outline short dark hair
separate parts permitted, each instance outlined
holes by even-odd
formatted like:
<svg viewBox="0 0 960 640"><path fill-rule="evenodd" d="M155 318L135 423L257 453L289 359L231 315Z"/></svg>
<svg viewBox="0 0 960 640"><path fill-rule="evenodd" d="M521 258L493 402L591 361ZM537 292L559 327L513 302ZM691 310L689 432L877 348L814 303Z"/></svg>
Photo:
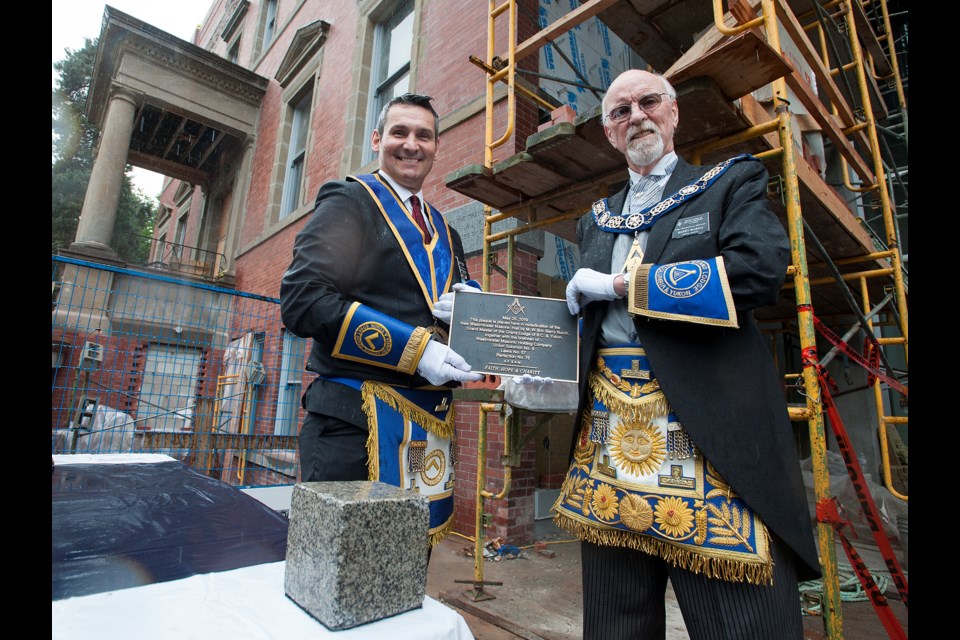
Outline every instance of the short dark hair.
<svg viewBox="0 0 960 640"><path fill-rule="evenodd" d="M435 136L439 136L439 115L430 102L433 97L417 94L409 93L405 93L390 100L382 109L379 115L376 127L377 131L382 138L388 113L391 107L400 104L417 106L428 110L434 117L434 122Z"/></svg>

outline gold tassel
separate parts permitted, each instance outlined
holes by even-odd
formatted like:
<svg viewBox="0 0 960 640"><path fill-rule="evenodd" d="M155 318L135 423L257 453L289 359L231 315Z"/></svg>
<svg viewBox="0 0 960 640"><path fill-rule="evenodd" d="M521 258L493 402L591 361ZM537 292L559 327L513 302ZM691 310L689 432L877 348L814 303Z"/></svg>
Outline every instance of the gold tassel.
<svg viewBox="0 0 960 640"><path fill-rule="evenodd" d="M411 374L415 373L417 369L417 365L430 339L430 333L424 327L416 327L412 333L402 353L397 365L397 369L402 373Z"/></svg>
<svg viewBox="0 0 960 640"><path fill-rule="evenodd" d="M627 398L608 381L600 375L591 374L589 380L591 390L595 398L600 400L610 411L629 421L634 422L640 420L647 423L657 417L667 415L669 411L669 405L663 393L659 391L637 399Z"/></svg>
<svg viewBox="0 0 960 640"><path fill-rule="evenodd" d="M375 480L379 478L379 458L378 435L375 408L375 404L376 400L374 396L365 392L366 386L366 382L362 386L362 397L363 401L362 408L368 419L368 438L366 443L366 447L368 456L368 480Z"/></svg>
<svg viewBox="0 0 960 640"><path fill-rule="evenodd" d="M445 420L440 420L428 412L408 401L391 387L382 383L371 381L365 381L362 385L361 390L364 401L364 410L368 417L368 422L375 413L375 405L370 398L371 395L382 401L399 413L406 419L414 421L426 430L442 438L452 438L454 434L455 411L452 405L448 411Z"/></svg>
<svg viewBox="0 0 960 640"><path fill-rule="evenodd" d="M708 557L651 537L617 530L603 530L588 526L558 512L553 517L553 522L582 540L598 545L631 548L660 558L674 566L712 578L718 578L733 582L746 582L757 585L773 583L773 562L758 564L751 564L729 559Z"/></svg>
<svg viewBox="0 0 960 640"><path fill-rule="evenodd" d="M439 543L450 534L453 528L453 516L448 521L439 527L429 532L428 539L429 537L429 545L432 547Z"/></svg>

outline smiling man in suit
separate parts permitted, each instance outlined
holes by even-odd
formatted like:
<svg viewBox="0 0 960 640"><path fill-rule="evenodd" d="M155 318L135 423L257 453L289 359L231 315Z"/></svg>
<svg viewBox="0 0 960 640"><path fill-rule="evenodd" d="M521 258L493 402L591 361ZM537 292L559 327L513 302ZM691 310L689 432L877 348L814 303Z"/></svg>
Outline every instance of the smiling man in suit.
<svg viewBox="0 0 960 640"><path fill-rule="evenodd" d="M454 427L452 387L484 378L445 343L454 290L469 283L460 236L423 197L422 186L432 168L439 145L439 117L428 96L405 94L392 99L382 110L370 143L379 160L379 170L324 183L317 194L313 214L295 238L292 260L280 283L281 314L286 328L313 341L306 369L319 374L303 394L301 403L306 412L298 439L301 482L373 480L417 490L430 498L429 544L435 545L452 530L455 451L451 446Z"/></svg>
<svg viewBox="0 0 960 640"><path fill-rule="evenodd" d="M577 225L581 264L565 292L571 314L582 314L580 401L570 469L556 505L556 522L582 540L584 639L665 638L664 594L668 577L674 589L691 639L803 638L798 581L819 576L819 564L785 397L768 346L758 330L752 310L776 302L790 259L790 243L783 227L766 203L767 171L761 162L745 154L712 166L692 166L676 155L672 136L680 120L675 90L661 75L632 69L615 78L603 100L603 123L609 142L625 156L631 182L620 192L596 203Z"/></svg>

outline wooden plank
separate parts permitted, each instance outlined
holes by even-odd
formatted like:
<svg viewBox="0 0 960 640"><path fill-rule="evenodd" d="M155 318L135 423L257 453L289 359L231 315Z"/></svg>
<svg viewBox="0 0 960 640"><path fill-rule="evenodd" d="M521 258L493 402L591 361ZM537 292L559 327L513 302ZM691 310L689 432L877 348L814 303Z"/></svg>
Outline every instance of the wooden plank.
<svg viewBox="0 0 960 640"><path fill-rule="evenodd" d="M693 46L684 51L683 55L670 66L663 74L669 77L677 69L687 66L707 53L722 42L728 37L717 29L714 24L696 40ZM729 12L723 15L723 25L728 28L735 28L739 21ZM745 0L737 4L749 7L760 6L761 0Z"/></svg>
<svg viewBox="0 0 960 640"><path fill-rule="evenodd" d="M481 165L471 164L447 175L444 181L447 187L460 193L499 210L515 206L523 200L524 195L512 189L508 189L501 185L493 178L491 170Z"/></svg>
<svg viewBox="0 0 960 640"><path fill-rule="evenodd" d="M781 0L776 0L779 4L777 9L778 21L795 44L804 60L811 68L820 87L831 104L835 105L845 128L852 126L858 122L851 110L844 93L837 86L791 9ZM828 110L805 82L799 73L794 73L795 78L787 77L787 83L790 88L796 90L796 85L790 84L794 82L805 85L806 89L800 97L801 103L820 118L826 118ZM737 13L744 19L749 19L757 16L755 9L743 1L737 4ZM863 149L870 149L865 134L861 131L854 134ZM876 96L871 103L882 102L877 88ZM783 61L793 70L793 64L788 60ZM885 119L886 108L881 106L881 113ZM848 158L848 163L857 164L852 159ZM812 107L815 102L818 106Z"/></svg>
<svg viewBox="0 0 960 640"><path fill-rule="evenodd" d="M819 207L830 214L832 219L823 225L811 225L833 260L843 257L857 256L874 251L872 238L838 193L824 181L816 171L802 158L798 158L796 165L797 177L802 189L806 190L811 198L805 200L801 193L801 205L804 212L814 207L803 207L804 202L811 204L815 200Z"/></svg>
<svg viewBox="0 0 960 640"><path fill-rule="evenodd" d="M571 182L566 177L553 171L548 167L539 163L535 157L528 153L522 152L493 165L492 177L499 185L523 194L528 199L548 193L554 193Z"/></svg>
<svg viewBox="0 0 960 640"><path fill-rule="evenodd" d="M624 2L616 3L599 14L598 18L645 61L654 70L665 70L682 55L684 48L678 40L688 45L692 37L688 40L685 36L690 34L678 34L676 29L665 30L657 22L657 17L664 7L669 4L669 0L662 0L654 2ZM700 2L700 7L693 8L702 8L705 4ZM707 25L705 20L701 27Z"/></svg>
<svg viewBox="0 0 960 640"><path fill-rule="evenodd" d="M599 104L592 109L578 115L574 122L578 136L589 143L593 147L595 155L592 161L596 166L608 169L625 166L625 160L622 153L617 150L609 143L601 121L601 105Z"/></svg>
<svg viewBox="0 0 960 640"><path fill-rule="evenodd" d="M849 5L853 8L854 20L856 26L858 39L865 50L870 54L874 62L874 68L879 78L885 78L893 74L892 66L860 2L853 2Z"/></svg>
<svg viewBox="0 0 960 640"><path fill-rule="evenodd" d="M784 0L777 0L777 15L781 18L779 22L797 47L805 62L810 65L816 79L818 90L822 91L830 103L836 107L845 128L857 123L845 96L835 82L832 75L826 68L819 54L819 48L814 47L791 9L785 4Z"/></svg>
<svg viewBox="0 0 960 640"><path fill-rule="evenodd" d="M691 78L703 76L712 78L729 100L734 100L767 85L789 73L791 69L780 55L751 29L727 40L699 57L681 66L676 65L665 75L672 84L681 83Z"/></svg>
<svg viewBox="0 0 960 640"><path fill-rule="evenodd" d="M801 212L821 241L831 254L831 258L858 256L874 251L870 235L862 226L845 201L820 176L802 157L798 157L795 165L800 188ZM742 100L745 117L754 124L758 124L769 119L769 115L762 105L750 96L745 96ZM763 141L768 148L779 147L779 137L773 132L756 140ZM775 174L774 165L770 164L771 174ZM781 215L786 215L781 205Z"/></svg>
<svg viewBox="0 0 960 640"><path fill-rule="evenodd" d="M561 18L515 47L515 63L529 55L538 52L544 45L560 36L565 34L571 29L591 18L610 6L622 0L591 0L584 3L576 9L567 13ZM504 60L508 60L508 53L503 53L500 57Z"/></svg>
<svg viewBox="0 0 960 640"><path fill-rule="evenodd" d="M801 79L797 73L793 73L784 78L787 85L821 127L823 132L831 139L839 151L865 184L875 184L875 178L872 171L865 163L860 154L856 151L847 137L837 126L832 117L823 110L823 106L816 97L807 83Z"/></svg>
<svg viewBox="0 0 960 640"><path fill-rule="evenodd" d="M576 135L576 128L573 123L562 122L529 136L526 144L527 152L534 156L538 161L564 176L571 181L578 181L592 178L603 172L603 168L598 168L595 160L597 152L595 146L585 139Z"/></svg>
<svg viewBox="0 0 960 640"><path fill-rule="evenodd" d="M208 436L209 450L226 449L242 449L259 451L266 449L298 449L298 435L281 436L264 434L245 434L217 433ZM135 437L139 442L140 448L144 451L163 449L188 449L197 444L196 435L192 432L174 432L144 431L136 433Z"/></svg>
<svg viewBox="0 0 960 640"><path fill-rule="evenodd" d="M677 149L688 147L728 136L747 128L749 124L737 109L735 103L726 97L713 79L708 77L696 77L675 85L680 123L674 134L674 144Z"/></svg>

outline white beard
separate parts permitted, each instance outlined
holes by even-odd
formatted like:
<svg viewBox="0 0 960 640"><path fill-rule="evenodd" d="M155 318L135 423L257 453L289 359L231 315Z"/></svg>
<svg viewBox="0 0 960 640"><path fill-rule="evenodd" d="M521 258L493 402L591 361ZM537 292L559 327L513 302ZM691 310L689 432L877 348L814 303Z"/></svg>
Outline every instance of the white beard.
<svg viewBox="0 0 960 640"><path fill-rule="evenodd" d="M630 140L627 144L627 154L631 162L636 166L645 167L654 163L662 157L664 150L664 143L660 132L651 125L648 127L639 127L636 129L628 131L628 140L639 128L639 131L652 131L654 135Z"/></svg>

